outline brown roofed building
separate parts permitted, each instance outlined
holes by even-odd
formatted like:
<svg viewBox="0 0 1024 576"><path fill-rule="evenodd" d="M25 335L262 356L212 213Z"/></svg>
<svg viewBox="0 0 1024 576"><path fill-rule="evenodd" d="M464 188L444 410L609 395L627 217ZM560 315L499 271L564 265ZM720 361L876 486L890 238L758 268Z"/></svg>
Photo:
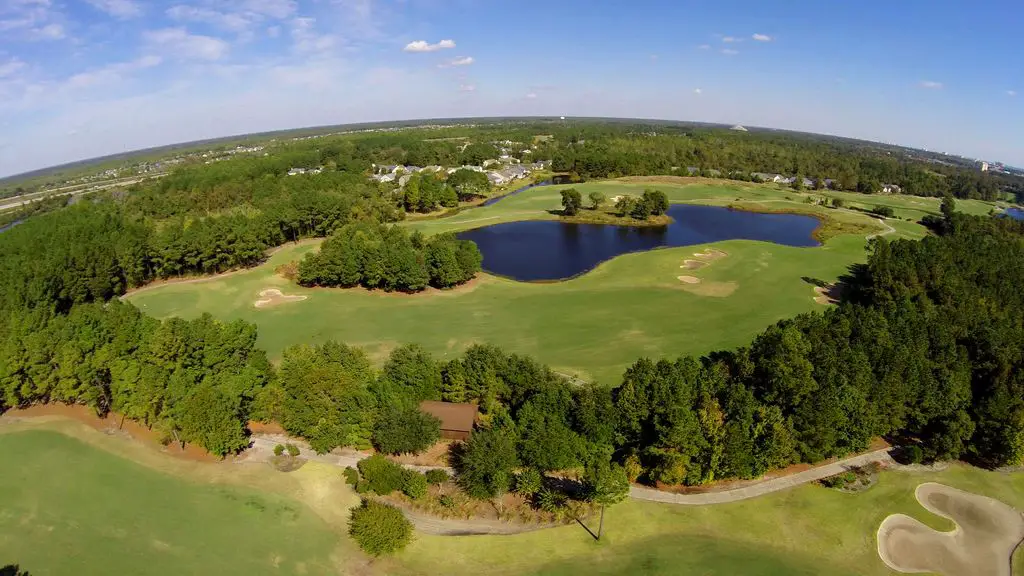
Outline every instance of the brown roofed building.
<svg viewBox="0 0 1024 576"><path fill-rule="evenodd" d="M442 438L458 440L467 440L472 432L478 409L477 405L466 403L455 403L436 401L423 401L420 405L420 410L437 418L441 421L441 434Z"/></svg>

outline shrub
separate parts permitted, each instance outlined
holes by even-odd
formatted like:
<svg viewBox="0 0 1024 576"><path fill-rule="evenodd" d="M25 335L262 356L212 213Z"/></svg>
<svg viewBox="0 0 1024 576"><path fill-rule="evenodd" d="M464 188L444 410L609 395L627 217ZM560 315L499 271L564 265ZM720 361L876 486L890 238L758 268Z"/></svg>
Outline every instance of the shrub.
<svg viewBox="0 0 1024 576"><path fill-rule="evenodd" d="M453 498L449 495L441 495L438 499L439 504L444 507L450 509L455 507L455 502Z"/></svg>
<svg viewBox="0 0 1024 576"><path fill-rule="evenodd" d="M280 456L284 453L285 449L283 445L279 444L274 447L273 451L275 456Z"/></svg>
<svg viewBox="0 0 1024 576"><path fill-rule="evenodd" d="M300 455L300 449L294 444L289 443L284 446L289 456L296 457Z"/></svg>
<svg viewBox="0 0 1024 576"><path fill-rule="evenodd" d="M354 468L350 467L345 467L344 474L346 483L354 487L358 484L359 480L360 480L358 471Z"/></svg>
<svg viewBox="0 0 1024 576"><path fill-rule="evenodd" d="M369 484L365 479L359 479L354 487L357 494L365 494L370 491Z"/></svg>
<svg viewBox="0 0 1024 576"><path fill-rule="evenodd" d="M425 477L428 484L433 485L439 485L447 482L450 478L449 474L445 470L439 469L432 469L425 472Z"/></svg>
<svg viewBox="0 0 1024 576"><path fill-rule="evenodd" d="M369 489L380 495L386 495L403 488L406 479L405 468L381 455L374 455L360 461L357 465L359 472L368 484Z"/></svg>
<svg viewBox="0 0 1024 576"><path fill-rule="evenodd" d="M541 488L536 494L536 501L537 507L546 512L553 513L557 513L561 511L565 508L568 499L566 494L545 488Z"/></svg>
<svg viewBox="0 0 1024 576"><path fill-rule="evenodd" d="M911 464L920 464L924 459L924 452L918 445L911 445L904 448L905 459Z"/></svg>
<svg viewBox="0 0 1024 576"><path fill-rule="evenodd" d="M877 205L870 211L874 214L886 218L894 216L894 211L891 207L879 205Z"/></svg>
<svg viewBox="0 0 1024 576"><path fill-rule="evenodd" d="M639 457L635 454L632 454L626 458L624 466L627 476L630 482L636 482L643 473L644 469Z"/></svg>
<svg viewBox="0 0 1024 576"><path fill-rule="evenodd" d="M531 496L537 493L542 488L543 476L535 469L529 468L516 475L515 480L515 491L519 494L526 496Z"/></svg>
<svg viewBox="0 0 1024 576"><path fill-rule="evenodd" d="M408 497L415 499L419 499L426 495L428 486L426 477L422 474L412 470L405 470L405 479L403 483L402 490Z"/></svg>
<svg viewBox="0 0 1024 576"><path fill-rule="evenodd" d="M364 552L376 556L395 553L401 550L411 541L413 527L399 509L382 503L369 500L363 500L362 504L351 512L349 523L349 533Z"/></svg>

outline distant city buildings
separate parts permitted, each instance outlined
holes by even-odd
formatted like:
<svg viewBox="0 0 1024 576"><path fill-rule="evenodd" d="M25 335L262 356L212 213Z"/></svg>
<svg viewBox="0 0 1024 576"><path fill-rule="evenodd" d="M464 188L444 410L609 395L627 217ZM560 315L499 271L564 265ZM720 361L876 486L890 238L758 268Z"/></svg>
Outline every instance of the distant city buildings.
<svg viewBox="0 0 1024 576"><path fill-rule="evenodd" d="M980 171L985 172L989 170L989 165L987 162L983 161L980 164Z"/></svg>

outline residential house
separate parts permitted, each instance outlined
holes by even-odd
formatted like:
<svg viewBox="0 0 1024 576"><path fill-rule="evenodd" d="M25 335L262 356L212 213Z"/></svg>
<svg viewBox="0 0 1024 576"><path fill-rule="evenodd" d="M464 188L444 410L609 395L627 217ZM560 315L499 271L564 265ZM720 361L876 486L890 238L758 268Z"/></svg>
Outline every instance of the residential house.
<svg viewBox="0 0 1024 576"><path fill-rule="evenodd" d="M306 170L303 168L292 168L286 173L290 176L297 175L301 175L306 173Z"/></svg>
<svg viewBox="0 0 1024 576"><path fill-rule="evenodd" d="M436 418L440 421L441 437L447 439L464 441L468 439L472 433L479 408L475 404L465 403L456 403L436 401L422 401L419 406L420 411Z"/></svg>
<svg viewBox="0 0 1024 576"><path fill-rule="evenodd" d="M881 188L881 193L888 194L892 193L897 194L901 193L901 187L897 185L893 184L883 184Z"/></svg>
<svg viewBox="0 0 1024 576"><path fill-rule="evenodd" d="M411 179L412 175L411 173L405 173L407 174L402 174L398 179L399 188L400 187L404 187L410 179Z"/></svg>
<svg viewBox="0 0 1024 576"><path fill-rule="evenodd" d="M484 161L482 164L483 168L486 168L494 164L500 164L500 162L496 159L489 159Z"/></svg>
<svg viewBox="0 0 1024 576"><path fill-rule="evenodd" d="M812 180L808 178L803 178L802 180L802 184L804 188L812 188L815 186L815 182Z"/></svg>
<svg viewBox="0 0 1024 576"><path fill-rule="evenodd" d="M768 173L754 172L750 175L756 180L759 180L763 182L770 183L780 183L783 179L783 175L774 173Z"/></svg>
<svg viewBox="0 0 1024 576"><path fill-rule="evenodd" d="M502 173L491 171L487 173L487 177L491 185L500 185L504 184L508 181Z"/></svg>

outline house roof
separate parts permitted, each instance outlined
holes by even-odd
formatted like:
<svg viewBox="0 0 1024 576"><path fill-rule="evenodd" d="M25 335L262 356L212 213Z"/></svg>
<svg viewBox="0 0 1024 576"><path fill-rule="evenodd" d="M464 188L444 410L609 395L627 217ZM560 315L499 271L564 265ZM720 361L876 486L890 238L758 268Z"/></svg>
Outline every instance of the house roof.
<svg viewBox="0 0 1024 576"><path fill-rule="evenodd" d="M422 401L419 406L421 411L437 418L442 422L440 428L444 430L470 432L472 431L478 409L475 404L463 403L455 403L436 401Z"/></svg>

